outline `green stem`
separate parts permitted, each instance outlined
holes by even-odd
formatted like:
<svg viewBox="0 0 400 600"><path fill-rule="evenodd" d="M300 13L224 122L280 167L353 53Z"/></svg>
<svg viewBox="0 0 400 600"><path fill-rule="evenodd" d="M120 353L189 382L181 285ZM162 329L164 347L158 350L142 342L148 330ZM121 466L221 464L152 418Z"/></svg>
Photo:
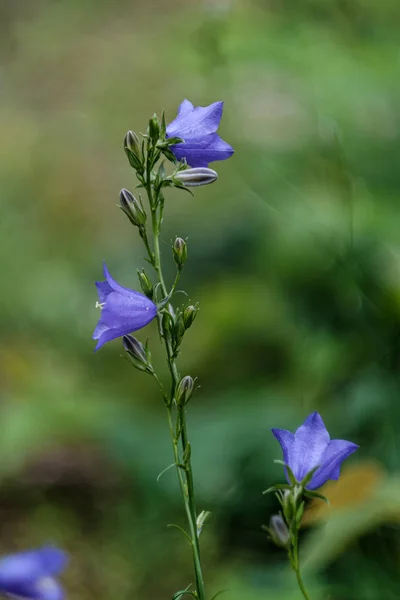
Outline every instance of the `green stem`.
<svg viewBox="0 0 400 600"><path fill-rule="evenodd" d="M185 471L177 465L177 475L186 514L189 526L196 582L197 600L205 600L204 580L201 565L199 539L197 532L197 515L195 506L194 485L191 460L189 455L185 461ZM167 407L169 427L173 446L174 458L176 465L181 464L181 461L178 442L180 437L183 453L187 447L188 439L186 420L184 409L180 409L178 413L179 437L177 438L173 424L172 409L176 389L180 381L180 377L174 355L171 336L169 332L163 329L161 318L159 322L160 330L166 350L168 364L171 376L171 392ZM151 174L148 163L146 186L151 212L153 235L153 258L152 263L159 281L164 299L168 297L168 293L162 271L159 237L162 214L162 203L158 211L157 201L154 197L151 182ZM179 280L179 270L170 291L174 291ZM173 314L173 307L168 302L167 309Z"/></svg>
<svg viewBox="0 0 400 600"><path fill-rule="evenodd" d="M300 589L305 600L311 600L305 588L304 583L301 576L299 559L298 540L298 535L296 531L295 536L292 544L292 548L289 551L289 557L292 567L295 572L298 585Z"/></svg>

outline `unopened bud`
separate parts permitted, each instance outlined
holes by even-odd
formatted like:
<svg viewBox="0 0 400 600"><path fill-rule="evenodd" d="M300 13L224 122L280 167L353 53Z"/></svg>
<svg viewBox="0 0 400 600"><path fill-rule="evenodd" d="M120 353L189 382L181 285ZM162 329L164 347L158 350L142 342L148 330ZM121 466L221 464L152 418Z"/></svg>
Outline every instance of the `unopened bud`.
<svg viewBox="0 0 400 600"><path fill-rule="evenodd" d="M149 135L152 141L156 142L159 138L160 132L160 127L158 119L155 113L151 119L150 118L149 125Z"/></svg>
<svg viewBox="0 0 400 600"><path fill-rule="evenodd" d="M218 176L217 172L211 169L204 167L198 167L194 168L190 168L182 171L178 171L173 177L186 187L192 187L210 184L217 180Z"/></svg>
<svg viewBox="0 0 400 600"><path fill-rule="evenodd" d="M178 237L175 240L172 248L174 260L178 267L182 267L187 259L187 244L182 238Z"/></svg>
<svg viewBox="0 0 400 600"><path fill-rule="evenodd" d="M185 406L190 399L193 393L194 385L194 379L190 376L183 377L178 386L176 393L176 401L179 406Z"/></svg>
<svg viewBox="0 0 400 600"><path fill-rule="evenodd" d="M185 332L185 327L184 320L182 312L179 312L179 313L175 319L174 327L173 331L175 346L176 350L179 346L181 342Z"/></svg>
<svg viewBox="0 0 400 600"><path fill-rule="evenodd" d="M124 149L130 163L133 168L142 172L143 168L142 162L143 156L142 154L140 140L136 133L128 131L124 139Z"/></svg>
<svg viewBox="0 0 400 600"><path fill-rule="evenodd" d="M139 269L137 272L140 285L143 292L149 299L153 299L153 289L154 291L153 285L151 281L143 269L140 273Z"/></svg>
<svg viewBox="0 0 400 600"><path fill-rule="evenodd" d="M275 544L284 548L288 547L289 541L289 533L288 528L282 516L278 514L271 517L269 527L269 531L273 540Z"/></svg>
<svg viewBox="0 0 400 600"><path fill-rule="evenodd" d="M128 149L133 153L140 159L142 155L140 139L136 133L130 130L129 130L125 136L124 141L124 148Z"/></svg>
<svg viewBox="0 0 400 600"><path fill-rule="evenodd" d="M189 305L184 309L183 314L183 318L185 329L187 329L191 326L193 322L196 317L198 310L195 306L191 305Z"/></svg>
<svg viewBox="0 0 400 600"><path fill-rule="evenodd" d="M128 354L133 365L138 369L143 371L152 372L152 367L150 361L150 356L148 351L141 342L131 335L124 335L123 338L123 345L125 350Z"/></svg>
<svg viewBox="0 0 400 600"><path fill-rule="evenodd" d="M127 216L133 225L140 227L144 225L146 221L146 215L138 201L133 194L126 189L122 189L120 192L120 206Z"/></svg>

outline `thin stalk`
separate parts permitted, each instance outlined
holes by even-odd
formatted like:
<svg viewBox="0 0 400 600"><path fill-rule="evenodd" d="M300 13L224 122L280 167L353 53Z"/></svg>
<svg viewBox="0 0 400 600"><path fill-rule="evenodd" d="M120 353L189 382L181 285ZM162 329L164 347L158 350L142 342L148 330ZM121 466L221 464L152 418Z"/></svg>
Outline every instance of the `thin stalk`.
<svg viewBox="0 0 400 600"><path fill-rule="evenodd" d="M163 329L162 320L159 318L160 333L165 345L168 365L171 376L171 390L167 405L168 415L168 420L177 472L178 480L189 527L196 583L196 593L198 600L205 600L204 581L200 557L200 549L196 523L197 517L195 503L192 467L190 456L185 459L185 470L178 466L181 462L178 442L181 441L183 453L187 447L188 443L187 428L184 409L178 410L178 439L173 424L172 409L174 402L176 389L180 381L180 377L173 350L172 341L170 332ZM164 300L169 296L162 271L160 247L159 242L160 227L162 216L162 204L158 207L154 197L151 182L151 173L148 160L146 187L151 213L153 236L153 244L152 263L158 278ZM170 294L174 291L178 283L180 274L179 269L171 290ZM173 314L173 307L168 303L166 308Z"/></svg>
<svg viewBox="0 0 400 600"><path fill-rule="evenodd" d="M299 560L298 541L298 535L296 531L295 537L292 544L292 548L289 551L289 557L292 567L295 572L298 585L303 596L307 600L311 600L305 588L305 586L301 576Z"/></svg>

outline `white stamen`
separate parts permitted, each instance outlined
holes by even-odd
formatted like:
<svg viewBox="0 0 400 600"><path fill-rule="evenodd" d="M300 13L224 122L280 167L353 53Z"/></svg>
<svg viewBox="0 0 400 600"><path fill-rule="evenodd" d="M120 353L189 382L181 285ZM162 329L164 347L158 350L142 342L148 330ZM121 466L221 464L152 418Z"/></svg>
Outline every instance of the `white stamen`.
<svg viewBox="0 0 400 600"><path fill-rule="evenodd" d="M96 300L95 308L99 308L102 309L106 303L105 302L101 303L100 303L97 301Z"/></svg>

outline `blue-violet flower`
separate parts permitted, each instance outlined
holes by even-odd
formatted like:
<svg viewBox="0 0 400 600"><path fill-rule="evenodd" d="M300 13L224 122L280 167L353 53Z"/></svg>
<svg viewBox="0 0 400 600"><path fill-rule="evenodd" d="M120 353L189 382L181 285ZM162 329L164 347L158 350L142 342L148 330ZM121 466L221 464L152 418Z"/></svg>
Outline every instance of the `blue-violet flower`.
<svg viewBox="0 0 400 600"><path fill-rule="evenodd" d="M119 337L126 335L142 328L155 318L157 311L156 305L148 298L142 294L120 285L113 279L104 262L104 275L107 281L96 282L100 302L96 304L101 308L101 317L95 329L92 337L98 341L95 351L96 351L107 342Z"/></svg>
<svg viewBox="0 0 400 600"><path fill-rule="evenodd" d="M64 595L61 585L55 578L64 568L67 561L67 557L66 553L59 549L52 547L44 547L42 548L13 554L0 559L0 593L22 598L26 598L36 600L62 600Z"/></svg>
<svg viewBox="0 0 400 600"><path fill-rule="evenodd" d="M315 472L310 482L306 485L306 489L314 490L320 487L328 480L337 480L340 475L340 464L360 446L348 441L335 439L331 440L328 432L321 417L317 412L313 412L297 430L294 434L289 431L281 429L272 429L272 433L279 442L283 451L284 463L289 466L297 481L301 482L312 469L319 467Z"/></svg>
<svg viewBox="0 0 400 600"><path fill-rule="evenodd" d="M223 107L223 102L216 102L206 107L194 107L190 101L186 99L180 105L177 116L166 128L167 137L178 137L183 139L184 143L173 145L170 148L177 159L180 160L185 159L188 164L193 167L207 167L210 162L228 159L234 152L233 148L227 143L216 133L219 126L222 115Z"/></svg>

